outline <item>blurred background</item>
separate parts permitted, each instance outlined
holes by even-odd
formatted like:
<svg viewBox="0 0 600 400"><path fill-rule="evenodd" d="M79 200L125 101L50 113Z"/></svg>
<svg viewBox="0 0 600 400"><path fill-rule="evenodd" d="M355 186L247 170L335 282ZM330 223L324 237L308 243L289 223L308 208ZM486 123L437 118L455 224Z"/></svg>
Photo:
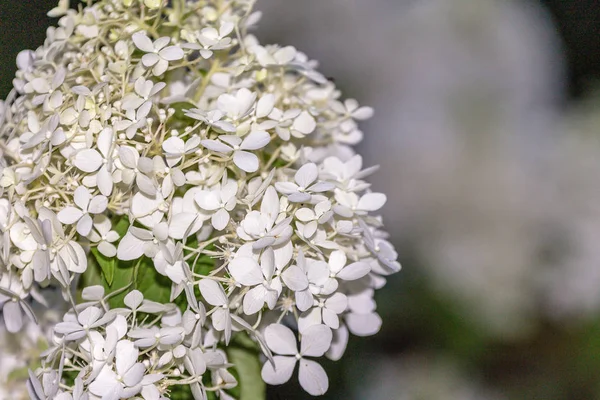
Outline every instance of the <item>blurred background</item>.
<svg viewBox="0 0 600 400"><path fill-rule="evenodd" d="M263 42L293 45L321 63L321 72L333 78L344 94L376 109L375 117L363 125L365 138L359 149L368 165L378 164L382 167L373 180L374 190L388 193L384 219L400 255L403 271L389 279L388 287L377 294L378 308L384 322L380 334L369 338L352 338L345 357L339 363L325 363L332 385L325 398L389 400L600 399L600 115L600 1L591 0L257 0L264 17L255 33ZM17 51L41 45L50 20L44 16L57 0L0 1L0 98L9 93ZM293 384L269 389L271 399L304 399L306 395Z"/></svg>

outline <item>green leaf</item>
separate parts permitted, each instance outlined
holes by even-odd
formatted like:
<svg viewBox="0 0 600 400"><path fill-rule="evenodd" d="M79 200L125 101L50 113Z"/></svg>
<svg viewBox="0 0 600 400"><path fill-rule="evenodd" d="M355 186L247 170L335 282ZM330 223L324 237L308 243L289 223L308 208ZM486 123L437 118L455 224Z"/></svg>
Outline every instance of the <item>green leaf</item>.
<svg viewBox="0 0 600 400"><path fill-rule="evenodd" d="M91 251L94 257L102 272L103 276L107 283L110 288L113 284L115 271L116 261L117 261L116 257L109 258L100 253L95 246Z"/></svg>
<svg viewBox="0 0 600 400"><path fill-rule="evenodd" d="M229 362L235 365L234 374L238 380L238 386L231 391L231 394L240 400L257 400L266 398L266 385L261 376L261 364L259 358L260 353L259 346L254 342L245 334L237 334L232 341L230 346L226 350Z"/></svg>
<svg viewBox="0 0 600 400"><path fill-rule="evenodd" d="M161 275L157 272L151 259L144 257L140 263L137 272L135 284L135 289L139 290L144 296L146 299L162 303L170 303L171 284L171 280L167 277Z"/></svg>

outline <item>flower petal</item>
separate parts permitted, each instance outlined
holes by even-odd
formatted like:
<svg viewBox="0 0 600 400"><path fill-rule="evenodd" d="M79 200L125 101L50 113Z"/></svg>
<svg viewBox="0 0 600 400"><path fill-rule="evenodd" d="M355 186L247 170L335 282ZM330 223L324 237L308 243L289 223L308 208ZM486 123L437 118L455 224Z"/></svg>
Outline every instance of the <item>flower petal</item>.
<svg viewBox="0 0 600 400"><path fill-rule="evenodd" d="M329 384L327 375L324 369L317 363L310 360L302 359L300 360L299 375L299 382L303 389L312 396L317 396L325 394L328 389Z"/></svg>
<svg viewBox="0 0 600 400"><path fill-rule="evenodd" d="M250 133L243 141L240 146L241 149L248 150L256 150L261 149L267 145L270 141L270 136L267 132L261 131L256 131Z"/></svg>
<svg viewBox="0 0 600 400"><path fill-rule="evenodd" d="M301 268L295 265L293 265L284 270L284 271L281 275L283 281L288 288L294 291L301 291L307 288L309 284L307 276Z"/></svg>
<svg viewBox="0 0 600 400"><path fill-rule="evenodd" d="M275 368L268 360L263 366L261 373L263 380L267 383L273 385L277 385L285 383L292 377L296 363L296 359L293 357L275 356L274 358Z"/></svg>
<svg viewBox="0 0 600 400"><path fill-rule="evenodd" d="M137 32L132 35L132 39L137 48L145 52L153 52L154 50L154 46L152 42L145 32Z"/></svg>
<svg viewBox="0 0 600 400"><path fill-rule="evenodd" d="M258 158L255 154L245 151L236 151L233 156L233 160L236 166L237 166L244 171L249 173L254 172L258 170L259 162Z"/></svg>
<svg viewBox="0 0 600 400"><path fill-rule="evenodd" d="M269 348L275 353L285 355L296 355L298 351L296 343L296 337L291 329L281 324L272 324L266 327L264 335L265 340Z"/></svg>
<svg viewBox="0 0 600 400"><path fill-rule="evenodd" d="M317 179L318 175L318 170L317 166L313 163L303 165L296 173L295 176L295 180L298 185L302 187L306 188Z"/></svg>
<svg viewBox="0 0 600 400"><path fill-rule="evenodd" d="M349 265L345 267L340 271L338 272L336 276L341 279L349 281L359 279L363 277L368 274L371 270L370 265L366 262L356 262Z"/></svg>
<svg viewBox="0 0 600 400"><path fill-rule="evenodd" d="M262 283L264 279L260 266L253 258L245 257L237 257L230 262L229 266L229 270L233 278L238 282L246 286L253 286Z"/></svg>
<svg viewBox="0 0 600 400"><path fill-rule="evenodd" d="M77 168L85 172L91 173L96 171L102 166L103 158L99 152L94 149L85 149L78 152L75 156L73 163Z"/></svg>
<svg viewBox="0 0 600 400"><path fill-rule="evenodd" d="M69 206L61 210L57 215L58 220L64 224L68 224L69 225L74 223L80 219L83 215L83 211L75 207Z"/></svg>
<svg viewBox="0 0 600 400"><path fill-rule="evenodd" d="M210 304L214 306L220 306L228 303L227 297L221 285L217 282L213 280L209 279L202 279L198 284L201 293L205 300Z"/></svg>
<svg viewBox="0 0 600 400"><path fill-rule="evenodd" d="M211 222L213 226L216 230L222 230L226 227L229 222L230 217L228 212L225 209L221 208L212 216Z"/></svg>
<svg viewBox="0 0 600 400"><path fill-rule="evenodd" d="M144 254L144 248L145 242L139 239L130 232L127 232L124 236L119 243L117 250L117 258L120 260L125 261L138 259L140 257Z"/></svg>
<svg viewBox="0 0 600 400"><path fill-rule="evenodd" d="M320 357L329 349L332 339L332 332L330 328L324 325L315 325L309 327L302 332L301 351L302 356Z"/></svg>
<svg viewBox="0 0 600 400"><path fill-rule="evenodd" d="M170 46L160 50L159 55L164 59L168 61L174 61L182 59L184 56L184 52L180 47L176 46Z"/></svg>
<svg viewBox="0 0 600 400"><path fill-rule="evenodd" d="M375 211L381 208L385 203L387 199L385 194L379 193L367 193L360 198L357 205L357 209L361 210L370 211Z"/></svg>

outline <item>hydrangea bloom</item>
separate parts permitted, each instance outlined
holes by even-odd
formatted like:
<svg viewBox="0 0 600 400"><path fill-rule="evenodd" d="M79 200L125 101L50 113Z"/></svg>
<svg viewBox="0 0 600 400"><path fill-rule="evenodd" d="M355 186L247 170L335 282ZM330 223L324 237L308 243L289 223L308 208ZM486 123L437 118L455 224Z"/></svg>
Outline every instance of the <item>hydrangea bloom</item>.
<svg viewBox="0 0 600 400"><path fill-rule="evenodd" d="M1 107L0 132L0 305L7 330L18 332L27 317L34 319L31 302L45 303L46 292L60 289L69 311L53 326L49 349L43 354L41 367L31 372L28 387L31 398L90 399L119 399L140 396L147 400L165 399L184 386L195 399L205 399L210 391L229 399L238 380L229 370L237 368L227 349L243 340L261 350L262 378L273 385L287 382L298 362L301 386L312 395L324 394L329 385L325 371L313 358L325 355L335 361L342 356L350 333L360 336L376 334L381 324L373 297L388 275L401 269L376 213L386 202L385 194L371 192L365 179L375 168L362 169L362 159L351 148L362 136L356 121L371 117L372 109L341 98L334 85L315 70L316 63L292 47L263 46L247 31L258 19L251 0L210 1L100 0L75 12L63 0L50 14L61 17L57 28L49 28L44 46L19 54L14 89Z"/></svg>

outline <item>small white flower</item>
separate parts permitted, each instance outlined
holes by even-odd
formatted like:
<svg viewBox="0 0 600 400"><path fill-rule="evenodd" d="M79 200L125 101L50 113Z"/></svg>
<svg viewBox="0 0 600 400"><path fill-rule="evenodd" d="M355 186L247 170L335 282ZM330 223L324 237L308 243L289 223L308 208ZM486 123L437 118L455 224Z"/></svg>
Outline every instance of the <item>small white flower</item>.
<svg viewBox="0 0 600 400"><path fill-rule="evenodd" d="M199 50L202 57L206 59L210 58L213 54L213 51L220 50L230 47L232 42L231 38L227 37L233 30L235 26L233 22L223 22L218 30L212 27L208 27L204 28L196 35L196 39L200 42L200 45L192 44L188 44L187 47Z"/></svg>
<svg viewBox="0 0 600 400"><path fill-rule="evenodd" d="M166 242L168 238L168 226L166 222L162 222L155 225L151 231L133 226L130 226L128 231L120 241L117 250L117 258L124 261L137 259L144 255L150 258L154 258L160 251L160 244Z"/></svg>
<svg viewBox="0 0 600 400"><path fill-rule="evenodd" d="M301 203L310 201L313 193L321 193L334 189L334 184L327 182L315 182L318 177L318 168L313 162L302 166L296 173L294 177L295 183L291 182L277 182L274 187L281 193L288 197L289 201Z"/></svg>
<svg viewBox="0 0 600 400"><path fill-rule="evenodd" d="M332 296L325 299L319 299L313 308L303 313L298 320L298 328L300 332L304 332L309 326L318 325L323 323L333 329L339 329L340 323L338 315L342 313L346 310L348 302L347 297L341 293L334 293Z"/></svg>
<svg viewBox="0 0 600 400"><path fill-rule="evenodd" d="M279 213L280 202L276 190L270 185L266 190L261 202L260 212L255 210L248 213L237 229L237 234L243 239L249 241L255 241L252 246L256 249L260 249L269 246L278 246L287 242L290 238L292 234L292 229L289 225L291 218L287 218L276 224Z"/></svg>
<svg viewBox="0 0 600 400"><path fill-rule="evenodd" d="M7 274L4 274L0 280L0 305L7 330L12 333L18 332L22 327L24 323L23 318L23 314L27 315L31 320L35 322L35 317L29 305L25 301L27 294L16 276L11 277Z"/></svg>
<svg viewBox="0 0 600 400"><path fill-rule="evenodd" d="M381 193L367 193L360 197L352 192L346 192L339 190L335 190L335 198L338 203L334 208L334 212L346 218L351 218L355 215L366 215L367 213L379 210L385 203L387 199L385 195Z"/></svg>
<svg viewBox="0 0 600 400"><path fill-rule="evenodd" d="M229 222L230 217L229 213L233 210L237 203L236 193L237 195L238 186L235 181L230 181L222 185L219 184L211 190L204 190L200 191L195 195L195 199L199 206L210 214L212 214L211 221L214 228L218 230L223 230Z"/></svg>
<svg viewBox="0 0 600 400"><path fill-rule="evenodd" d="M97 243L98 251L105 256L110 258L115 257L117 250L114 244L119 238L117 231L111 230L112 226L110 219L104 215L96 215L93 220L93 225L95 230L92 230L88 238L93 242Z"/></svg>
<svg viewBox="0 0 600 400"><path fill-rule="evenodd" d="M104 366L100 373L90 385L89 389L91 393L104 399L114 399L129 398L139 394L142 388L142 383L146 370L143 363L137 362L139 351L130 340L120 340L116 346L116 354L114 366Z"/></svg>
<svg viewBox="0 0 600 400"><path fill-rule="evenodd" d="M194 108L186 111L185 115L193 119L201 121L205 123L209 126L215 129L219 132L234 133L236 130L235 126L230 122L222 120L225 115L223 111L217 110L213 110L206 112L199 109Z"/></svg>
<svg viewBox="0 0 600 400"><path fill-rule="evenodd" d="M210 150L223 154L228 154L233 152L233 162L242 170L248 172L255 172L258 168L259 164L259 160L257 156L247 150L259 150L266 146L270 141L270 137L268 133L263 131L256 131L250 133L247 137L243 139L237 136L231 135L219 135L218 140L208 139L202 140L201 144Z"/></svg>
<svg viewBox="0 0 600 400"><path fill-rule="evenodd" d="M54 332L63 335L65 340L74 341L83 338L90 330L95 329L109 322L113 318L109 315L104 315L104 312L99 308L91 305L78 313L77 317L68 313L64 321L57 324L54 329Z"/></svg>
<svg viewBox="0 0 600 400"><path fill-rule="evenodd" d="M326 373L322 367L314 361L306 359L305 357L321 357L329 349L332 339L332 332L326 325L314 325L306 329L303 333L299 352L296 342L296 338L293 332L286 326L279 324L270 324L265 330L265 340L270 349L278 355L274 356L274 366L268 360L263 366L261 374L265 382L274 385L283 384L290 379L294 371L296 363L300 363L298 376L300 384L305 391L314 396L322 395L327 391L329 383Z"/></svg>
<svg viewBox="0 0 600 400"><path fill-rule="evenodd" d="M74 197L74 202L77 207L71 206L66 207L58 213L57 217L62 223L70 225L77 222L77 232L83 236L87 236L91 231L93 224L91 214L101 214L107 207L108 203L108 199L102 195L92 196L87 188L82 185L75 190Z"/></svg>
<svg viewBox="0 0 600 400"><path fill-rule="evenodd" d="M158 94L163 89L166 87L166 83L160 82L155 83L150 80L147 80L143 77L139 77L135 82L134 87L135 93L131 93L124 97L122 101L122 108L125 110L136 110L146 102L151 101L152 97Z"/></svg>
<svg viewBox="0 0 600 400"><path fill-rule="evenodd" d="M250 112L251 108L255 102L257 95L246 88L243 88L238 90L235 94L229 94L227 93L220 95L217 101L217 108L221 111L231 119L231 120L236 121L246 116Z"/></svg>
<svg viewBox="0 0 600 400"><path fill-rule="evenodd" d="M183 50L177 46L167 46L170 42L170 37L162 37L153 42L148 37L145 32L137 32L132 35L132 39L137 48L147 53L142 58L142 64L148 68L153 67L152 71L153 75L158 76L162 75L168 68L170 61L174 61L181 60L184 56Z"/></svg>

